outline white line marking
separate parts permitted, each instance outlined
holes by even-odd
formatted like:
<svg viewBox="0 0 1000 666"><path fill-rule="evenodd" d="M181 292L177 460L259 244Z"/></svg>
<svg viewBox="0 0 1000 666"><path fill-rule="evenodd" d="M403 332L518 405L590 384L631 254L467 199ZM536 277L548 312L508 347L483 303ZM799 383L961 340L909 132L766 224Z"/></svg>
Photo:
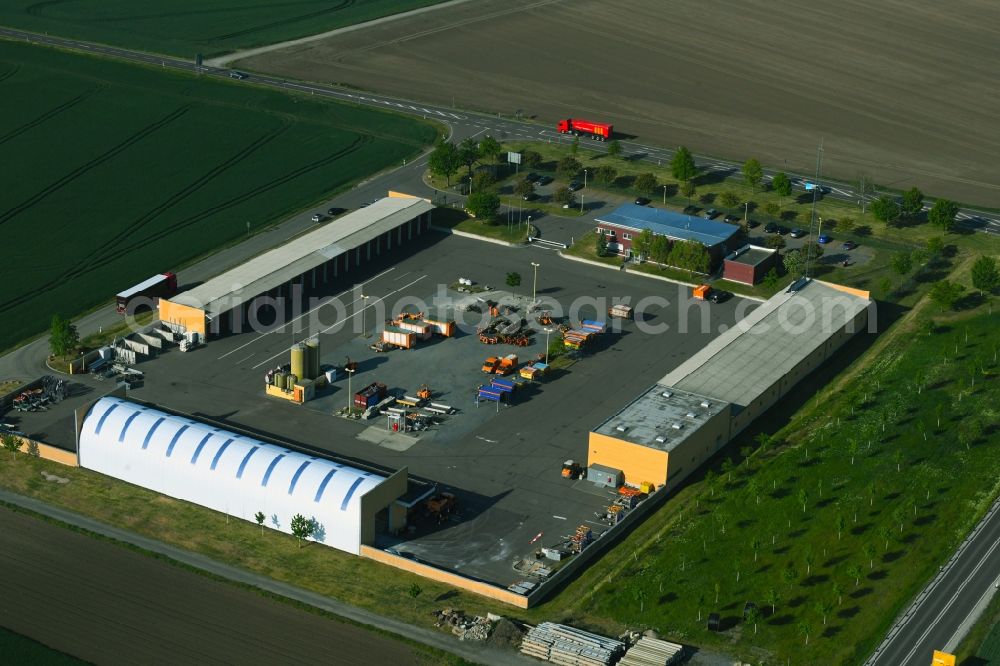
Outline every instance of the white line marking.
<svg viewBox="0 0 1000 666"><path fill-rule="evenodd" d="M476 438L486 442L489 443L498 443L498 440L493 440L480 436L477 435Z"/></svg>
<svg viewBox="0 0 1000 666"><path fill-rule="evenodd" d="M565 520L567 520L567 518L562 516L555 515L551 516L556 519Z"/></svg>
<svg viewBox="0 0 1000 666"><path fill-rule="evenodd" d="M256 353L251 353L250 355L241 360L236 362L236 366L250 359Z"/></svg>
<svg viewBox="0 0 1000 666"><path fill-rule="evenodd" d="M363 286L396 269L394 266L364 282L353 286L337 295L325 300L314 308L277 328L272 329L261 334L259 336L221 356L216 360L220 360L242 349L259 340L265 336L282 330L289 325L310 314L316 310L349 293L359 287ZM356 298L351 304L358 301Z"/></svg>

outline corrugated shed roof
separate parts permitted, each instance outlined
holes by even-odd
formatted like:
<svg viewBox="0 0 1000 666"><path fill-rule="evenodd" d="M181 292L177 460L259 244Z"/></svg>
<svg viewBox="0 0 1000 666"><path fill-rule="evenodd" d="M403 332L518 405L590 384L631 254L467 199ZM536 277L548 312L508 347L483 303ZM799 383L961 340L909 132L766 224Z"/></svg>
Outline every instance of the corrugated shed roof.
<svg viewBox="0 0 1000 666"><path fill-rule="evenodd" d="M666 236L673 239L696 241L708 247L714 246L726 241L739 232L738 226L651 207L632 204L624 204L610 213L596 218L596 222L639 230L648 229L654 233Z"/></svg>
<svg viewBox="0 0 1000 666"><path fill-rule="evenodd" d="M181 304L202 309L210 316L215 316L282 285L294 278L433 209L433 205L420 198L389 197L381 199L371 205L348 214L243 263L188 291L168 300Z"/></svg>

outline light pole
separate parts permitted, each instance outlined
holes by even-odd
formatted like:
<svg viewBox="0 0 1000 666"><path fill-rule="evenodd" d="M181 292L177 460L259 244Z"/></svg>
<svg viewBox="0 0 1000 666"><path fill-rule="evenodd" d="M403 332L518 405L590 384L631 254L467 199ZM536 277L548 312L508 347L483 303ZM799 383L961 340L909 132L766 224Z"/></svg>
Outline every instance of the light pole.
<svg viewBox="0 0 1000 666"><path fill-rule="evenodd" d="M366 295L362 295L361 297L363 305L362 310L362 337L368 337L366 326L366 315L367 303L370 296Z"/></svg>
<svg viewBox="0 0 1000 666"><path fill-rule="evenodd" d="M586 188L587 187L587 183L588 169L585 168L584 171L584 188Z"/></svg>
<svg viewBox="0 0 1000 666"><path fill-rule="evenodd" d="M666 203L666 196L667 186L665 183L663 186L663 205L667 204Z"/></svg>
<svg viewBox="0 0 1000 666"><path fill-rule="evenodd" d="M549 328L545 329L546 336L545 359L545 364L548 365L549 357L549 336L553 330Z"/></svg>
<svg viewBox="0 0 1000 666"><path fill-rule="evenodd" d="M531 225L530 227L531 215L527 216L526 229L526 234L529 238L530 236Z"/></svg>
<svg viewBox="0 0 1000 666"><path fill-rule="evenodd" d="M749 201L745 202L744 201L745 213L744 218L744 222L746 222L748 217L748 209Z"/></svg>
<svg viewBox="0 0 1000 666"><path fill-rule="evenodd" d="M536 300L537 276L537 270L540 264L535 262L530 262L534 270L532 300L532 304L534 304Z"/></svg>
<svg viewBox="0 0 1000 666"><path fill-rule="evenodd" d="M581 214L584 212L584 196L581 194L580 210Z"/></svg>
<svg viewBox="0 0 1000 666"><path fill-rule="evenodd" d="M349 369L345 367L345 370L348 374L348 383L347 406L347 411L348 415L350 415L352 403L352 399L351 380L353 375L355 371Z"/></svg>

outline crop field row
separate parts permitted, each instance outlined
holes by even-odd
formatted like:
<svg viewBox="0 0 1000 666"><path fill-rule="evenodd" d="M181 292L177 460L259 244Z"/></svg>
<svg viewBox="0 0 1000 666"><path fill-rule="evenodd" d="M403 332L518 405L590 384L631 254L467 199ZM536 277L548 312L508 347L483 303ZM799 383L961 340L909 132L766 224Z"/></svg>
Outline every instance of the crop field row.
<svg viewBox="0 0 1000 666"><path fill-rule="evenodd" d="M289 40L435 4L442 0L335 0L329 3L318 0L203 0L199 2L192 0L86 0L71 2L38 2L34 0L14 0L0 4L0 24L23 29L149 51L193 58L198 52L207 56Z"/></svg>
<svg viewBox="0 0 1000 666"><path fill-rule="evenodd" d="M0 286L0 311L8 322L0 336L0 349L43 329L53 312L71 315L110 299L114 293L154 273L175 269L184 262L247 234L247 228L257 230L370 174L415 154L436 135L433 126L384 113L196 78L9 43L0 43L0 95L19 102L0 108L0 160L8 167L0 203L0 225L5 243L7 276Z"/></svg>

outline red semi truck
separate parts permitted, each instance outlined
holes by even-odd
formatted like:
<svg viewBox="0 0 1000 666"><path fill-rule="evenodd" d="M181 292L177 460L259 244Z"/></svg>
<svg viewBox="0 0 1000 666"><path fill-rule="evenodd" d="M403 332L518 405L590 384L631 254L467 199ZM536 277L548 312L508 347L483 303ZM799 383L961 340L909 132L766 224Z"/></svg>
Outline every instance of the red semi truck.
<svg viewBox="0 0 1000 666"><path fill-rule="evenodd" d="M613 127L611 124L597 123L585 120L575 119L570 119L558 120L557 129L560 133L572 133L577 135L581 134L588 135L597 140L603 141L610 139L613 133Z"/></svg>
<svg viewBox="0 0 1000 666"><path fill-rule="evenodd" d="M173 297L177 292L177 274L167 272L150 278L116 295L116 308L119 314L123 314L127 312L130 302L137 298L143 297L152 299Z"/></svg>

